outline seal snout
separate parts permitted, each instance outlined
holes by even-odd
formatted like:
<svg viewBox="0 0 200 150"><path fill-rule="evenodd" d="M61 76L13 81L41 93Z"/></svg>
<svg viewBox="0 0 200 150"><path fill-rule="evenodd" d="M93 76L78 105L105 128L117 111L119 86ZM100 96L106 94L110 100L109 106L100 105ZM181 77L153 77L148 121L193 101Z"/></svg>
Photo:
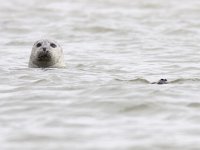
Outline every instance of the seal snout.
<svg viewBox="0 0 200 150"><path fill-rule="evenodd" d="M45 52L47 49L48 48L44 47L41 49Z"/></svg>
<svg viewBox="0 0 200 150"><path fill-rule="evenodd" d="M38 53L38 60L41 61L50 61L51 60L51 56L49 52L46 48L43 48L41 52Z"/></svg>

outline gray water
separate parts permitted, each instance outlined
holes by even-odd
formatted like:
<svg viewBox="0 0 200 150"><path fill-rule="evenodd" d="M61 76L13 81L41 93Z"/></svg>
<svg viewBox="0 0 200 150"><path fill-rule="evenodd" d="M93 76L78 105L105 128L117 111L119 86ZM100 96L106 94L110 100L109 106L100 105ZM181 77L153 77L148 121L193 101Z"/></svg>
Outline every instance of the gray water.
<svg viewBox="0 0 200 150"><path fill-rule="evenodd" d="M7 150L200 150L200 95L199 91L200 85L200 0L194 0L39 0L1 0L0 9L0 100L0 150ZM54 39L63 47L67 66L65 69L36 69L28 68L28 62L32 46L35 41L43 38ZM164 85L149 84L152 82L157 81L161 78L168 78L169 84Z"/></svg>

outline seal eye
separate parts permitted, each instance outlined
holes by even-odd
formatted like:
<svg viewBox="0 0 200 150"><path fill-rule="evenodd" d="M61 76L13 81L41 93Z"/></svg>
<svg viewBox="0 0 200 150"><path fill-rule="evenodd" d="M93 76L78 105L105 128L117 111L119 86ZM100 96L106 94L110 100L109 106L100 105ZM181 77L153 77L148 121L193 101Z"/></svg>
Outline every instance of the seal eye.
<svg viewBox="0 0 200 150"><path fill-rule="evenodd" d="M54 48L58 47L53 43L51 43L50 46Z"/></svg>
<svg viewBox="0 0 200 150"><path fill-rule="evenodd" d="M40 43L39 42L36 46L37 47L39 47L43 44Z"/></svg>

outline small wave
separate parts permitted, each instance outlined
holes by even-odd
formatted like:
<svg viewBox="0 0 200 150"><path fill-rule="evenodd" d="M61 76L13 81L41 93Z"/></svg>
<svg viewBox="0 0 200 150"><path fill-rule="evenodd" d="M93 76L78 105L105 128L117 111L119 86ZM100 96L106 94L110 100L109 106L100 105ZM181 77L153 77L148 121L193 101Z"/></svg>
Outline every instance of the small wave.
<svg viewBox="0 0 200 150"><path fill-rule="evenodd" d="M189 84L193 83L197 84L195 83L200 83L200 78L179 78L181 79L170 80L172 81L168 80L167 83L168 84ZM131 79L127 80L123 79L115 79L116 81L127 82L131 82L137 84L150 84L154 83L154 84L158 82L160 79L156 80L153 82L151 82L146 79L141 78L137 78L135 79Z"/></svg>
<svg viewBox="0 0 200 150"><path fill-rule="evenodd" d="M75 28L74 30L78 31L76 30L82 31L94 33L104 33L117 31L113 28L107 27L95 26L91 26L93 27L81 28Z"/></svg>
<svg viewBox="0 0 200 150"><path fill-rule="evenodd" d="M200 83L200 78L179 78L181 79L176 79L172 81L168 82L170 83L175 84L180 84L193 83Z"/></svg>
<svg viewBox="0 0 200 150"><path fill-rule="evenodd" d="M147 80L142 78L137 78L135 79L126 80L122 79L115 79L116 81L129 82L135 83L138 84L148 84L152 83Z"/></svg>
<svg viewBox="0 0 200 150"><path fill-rule="evenodd" d="M192 102L186 105L189 107L195 108L199 109L200 107L200 103L196 102Z"/></svg>

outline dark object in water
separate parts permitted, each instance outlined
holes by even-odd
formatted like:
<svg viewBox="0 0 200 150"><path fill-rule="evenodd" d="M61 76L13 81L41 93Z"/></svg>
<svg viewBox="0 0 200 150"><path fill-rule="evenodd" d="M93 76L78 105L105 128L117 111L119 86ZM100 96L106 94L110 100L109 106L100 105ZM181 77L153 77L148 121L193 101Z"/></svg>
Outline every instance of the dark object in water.
<svg viewBox="0 0 200 150"><path fill-rule="evenodd" d="M152 84L168 84L167 79L161 79L157 82L153 82Z"/></svg>

